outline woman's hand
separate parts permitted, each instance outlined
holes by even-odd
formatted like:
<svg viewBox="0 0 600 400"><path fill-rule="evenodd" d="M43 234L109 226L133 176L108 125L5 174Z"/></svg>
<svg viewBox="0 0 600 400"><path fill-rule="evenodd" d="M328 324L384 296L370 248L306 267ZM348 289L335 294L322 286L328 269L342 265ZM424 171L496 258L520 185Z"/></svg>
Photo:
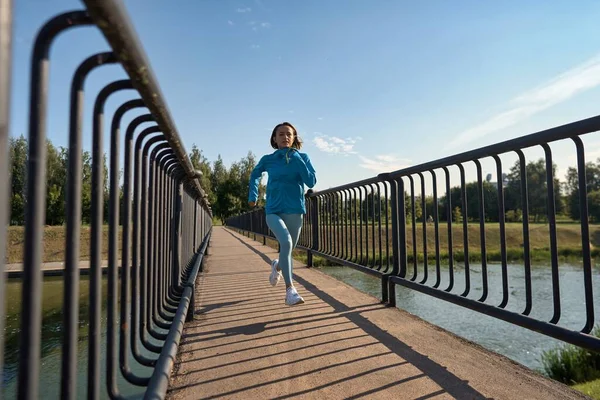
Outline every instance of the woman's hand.
<svg viewBox="0 0 600 400"><path fill-rule="evenodd" d="M248 203L250 207L254 208L256 206L256 202L250 202Z"/></svg>

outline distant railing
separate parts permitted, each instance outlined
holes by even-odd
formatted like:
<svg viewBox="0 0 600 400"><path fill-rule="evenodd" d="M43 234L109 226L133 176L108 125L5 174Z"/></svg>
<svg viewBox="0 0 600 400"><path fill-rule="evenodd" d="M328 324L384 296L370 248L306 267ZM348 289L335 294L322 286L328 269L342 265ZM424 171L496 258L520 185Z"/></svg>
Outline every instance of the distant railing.
<svg viewBox="0 0 600 400"><path fill-rule="evenodd" d="M315 193L307 194L307 212L298 248L307 250L309 267L315 255L381 278L383 302L396 306L395 286L400 285L420 292L594 351L600 351L600 339L590 334L595 322L585 157L582 135L600 130L600 117L594 117L486 147ZM566 139L575 149L579 199L582 265L581 269L583 304L585 317L578 321L582 329L561 325L561 285L555 204L555 180L550 142ZM503 176L501 155L513 153L519 170L518 187L522 211L522 266L518 273L523 275L510 281L506 241L506 229L503 179L498 179L495 190L497 194L497 214L492 216L499 231L500 265L492 265L488 261L486 238L490 216L485 203L482 159L493 160L497 177ZM549 245L551 281L551 309L544 308L538 313L551 312L551 317L534 316L531 310L542 305L533 303L532 291L545 289L532 286L529 202L531 198L528 187L524 149L536 147L543 149L545 161L545 194ZM265 222L264 208L226 219L226 226L245 232L273 238ZM477 178L477 232L469 234L465 166L473 162ZM454 223L451 189L451 166L459 175L462 222ZM439 215L437 171L444 174L446 196L444 207L445 216ZM473 237L480 242L481 260L475 265L469 254L469 242ZM426 181L431 184L433 202L431 218L426 218ZM512 294L513 287L522 288L524 299ZM442 253L440 235L446 235L446 254ZM489 273L499 271L498 281L490 283ZM431 252L435 254L435 270L428 267ZM462 241L462 251L458 255L454 245L455 240ZM421 186L421 205L416 201L416 187ZM460 282L454 277L458 267L464 278ZM418 222L416 209L420 206L424 213ZM498 293L501 299L492 299L492 292ZM444 260L448 263L447 268L441 268ZM432 234L434 242L428 244Z"/></svg>
<svg viewBox="0 0 600 400"><path fill-rule="evenodd" d="M39 384L41 335L42 239L46 198L46 114L51 44L60 33L74 27L91 26L102 31L112 50L92 55L81 63L72 78L70 100L64 284L63 335L60 399L77 398L77 351L79 335L79 259L81 221L83 96L86 77L94 69L110 64L121 64L129 78L107 84L98 94L93 107L92 198L88 360L87 399L98 399L105 390L101 388L101 273L103 209L103 162L104 106L108 97L121 90L137 92L139 96L122 104L113 115L110 127L108 278L106 381L106 391L111 398L123 398L116 382L119 373L131 384L145 388L144 399L164 398L185 320L194 312L193 298L194 284L210 239L212 224L211 208L198 181L201 172L195 171L185 151L143 49L121 2L116 0L95 1L84 0L85 10L69 12L54 17L41 28L35 40L31 62L27 176L26 215L17 395L19 399L37 399L45 396ZM12 0L0 0L0 185L0 260L0 377L3 365L6 226L10 191L7 153L12 37ZM149 112L133 119L121 137L121 119L128 111L144 108ZM120 150L124 148L123 209L119 209ZM153 369L152 376L140 376L131 371L130 356L139 364ZM120 215L123 220L120 255L118 234ZM138 134L135 130L144 123L152 123Z"/></svg>

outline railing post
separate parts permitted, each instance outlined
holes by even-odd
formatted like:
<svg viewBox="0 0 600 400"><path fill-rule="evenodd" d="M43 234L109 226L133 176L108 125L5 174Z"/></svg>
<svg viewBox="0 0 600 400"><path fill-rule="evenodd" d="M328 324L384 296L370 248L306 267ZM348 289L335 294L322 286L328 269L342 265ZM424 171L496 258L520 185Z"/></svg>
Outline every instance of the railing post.
<svg viewBox="0 0 600 400"><path fill-rule="evenodd" d="M198 213L197 215L198 209L198 204L197 200L194 200L194 217L193 222L194 220L193 235L193 250L194 254L198 250L197 243L197 238L198 218Z"/></svg>
<svg viewBox="0 0 600 400"><path fill-rule="evenodd" d="M173 233L173 244L174 250L172 254L173 259L172 260L174 268L172 270L172 278L174 288L180 288L181 265L182 239L181 241L182 229L183 191L183 180L177 180L177 189L176 194L173 227L172 231Z"/></svg>
<svg viewBox="0 0 600 400"><path fill-rule="evenodd" d="M314 254L313 253L314 251L318 251L319 247L318 210L318 199L316 196L310 198L310 209L311 229L312 239L311 248L308 252L308 259L307 261L308 267L313 267L314 260L313 259Z"/></svg>

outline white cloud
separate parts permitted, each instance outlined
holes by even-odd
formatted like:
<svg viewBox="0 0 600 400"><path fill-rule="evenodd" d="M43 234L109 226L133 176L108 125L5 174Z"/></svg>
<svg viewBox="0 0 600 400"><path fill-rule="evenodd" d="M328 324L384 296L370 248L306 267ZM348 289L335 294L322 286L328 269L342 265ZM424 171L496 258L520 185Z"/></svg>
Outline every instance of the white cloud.
<svg viewBox="0 0 600 400"><path fill-rule="evenodd" d="M246 7L244 8L238 8L237 7L236 12L241 13L245 13L253 11L250 9L252 8Z"/></svg>
<svg viewBox="0 0 600 400"><path fill-rule="evenodd" d="M390 172L405 168L410 164L409 160L401 159L395 156L391 155L376 155L374 159L371 159L363 156L359 156L361 162L360 167L379 173Z"/></svg>
<svg viewBox="0 0 600 400"><path fill-rule="evenodd" d="M251 47L251 49L259 49L260 47L260 45L256 44L252 44Z"/></svg>
<svg viewBox="0 0 600 400"><path fill-rule="evenodd" d="M584 63L558 76L539 87L524 93L510 101L508 109L490 118L486 121L461 133L448 146L452 148L463 145L497 131L507 128L540 112L555 105L563 102L580 93L600 85L600 56L596 56Z"/></svg>
<svg viewBox="0 0 600 400"><path fill-rule="evenodd" d="M312 140L312 141L315 146L321 151L333 154L341 154L343 155L356 154L356 151L354 151L354 146L357 140L350 138L343 139L338 137L322 135L317 133L319 135Z"/></svg>
<svg viewBox="0 0 600 400"><path fill-rule="evenodd" d="M256 21L250 21L249 20L248 25L252 27L251 29L254 31L257 31L262 28L263 29L267 29L271 27L271 24L268 22L262 22L260 23Z"/></svg>
<svg viewBox="0 0 600 400"><path fill-rule="evenodd" d="M231 26L235 25L234 24L234 22L230 20L228 20L228 24Z"/></svg>

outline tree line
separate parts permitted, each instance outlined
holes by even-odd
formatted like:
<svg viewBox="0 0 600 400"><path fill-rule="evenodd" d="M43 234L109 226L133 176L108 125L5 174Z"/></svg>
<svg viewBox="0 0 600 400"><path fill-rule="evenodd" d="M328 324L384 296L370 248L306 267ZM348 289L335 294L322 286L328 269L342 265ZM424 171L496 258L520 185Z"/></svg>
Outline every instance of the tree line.
<svg viewBox="0 0 600 400"><path fill-rule="evenodd" d="M251 152L227 168L220 155L214 163L209 162L198 147L194 144L189 155L194 168L202 172L201 185L207 194L215 217L221 220L249 209L247 202L250 173L256 164L256 158ZM66 220L66 199L68 176L68 148L55 145L47 139L46 200L46 225L63 225ZM28 145L25 136L10 138L11 184L11 196L10 225L24 225L25 217ZM89 151L82 151L82 169L81 218L83 224L89 224L91 220L92 178L92 158ZM103 208L104 222L108 222L109 198L109 180L106 153L103 159L104 180L103 185ZM265 189L261 183L258 196L262 199ZM123 189L121 184L119 196L123 207Z"/></svg>
<svg viewBox="0 0 600 400"><path fill-rule="evenodd" d="M450 203L446 193L438 193L438 217L440 221L447 221L449 215L453 222L462 222L464 217L470 222L478 222L480 217L480 190L483 194L485 222L498 222L500 218L497 183L491 183L489 177L479 185L477 181L465 183L465 205L463 205L463 192L460 186L450 187ZM336 198L331 196L324 198L323 204L325 216L335 221L354 219L360 219L364 222L375 220L385 220L387 202L387 217L391 218L390 200L385 197L384 191L380 189L379 193L371 190L361 193L357 191L350 198L340 195ZM545 160L541 159L526 164L527 198L529 215L532 222L544 222L548 220L548 187ZM565 216L574 220L580 220L580 208L578 172L573 166L568 168L565 181L560 181L556 176L556 165L553 165L553 189L556 214ZM502 179L504 207L503 214L506 222L521 222L523 218L523 197L521 193L521 172L518 160ZM600 222L600 158L595 162L588 162L585 168L589 217L592 222ZM415 220L421 222L425 219L432 219L435 215L435 198L431 195L426 196L423 208L423 197L419 194L418 179L415 183L414 210ZM407 221L411 221L413 217L413 200L410 192L405 190L404 197Z"/></svg>
<svg viewBox="0 0 600 400"><path fill-rule="evenodd" d="M207 194L215 217L221 220L249 210L247 202L250 175L257 162L256 157L250 151L246 156L226 167L220 154L215 162L210 162L197 146L193 144L189 157L194 168L203 172L199 182ZM48 139L47 143L46 212L46 225L61 225L65 223L66 193L68 170L67 148L54 146ZM27 140L21 136L10 140L11 176L11 225L23 225L25 216L26 192ZM449 204L446 194L438 194L438 217L444 222L449 214L454 222L461 222L464 217L469 221L479 221L479 186L477 182L470 182L465 184L466 202L466 213L463 207L461 187L451 187ZM325 198L323 212L337 220L350 217L352 210L359 210L362 220L379 219L380 213L385 213L386 203L384 193L363 193L363 200L353 199L357 206L350 206L350 200L341 198L331 201L332 197ZM527 163L528 208L532 222L547 221L547 182L545 159L540 159ZM569 166L564 182L555 177L556 165L553 166L555 207L557 214L567 216L574 220L580 220L578 170ZM504 215L507 222L522 222L523 211L520 168L517 161L503 178ZM600 159L586 164L586 176L589 216L592 221L600 223ZM82 171L81 216L83 224L89 224L91 213L91 192L92 158L88 150L82 153ZM499 218L497 186L487 179L482 182L485 214L486 221L497 222ZM434 196L425 196L425 210L421 196L415 196L414 218L419 221L434 215ZM107 157L105 153L103 161L104 220L108 221L108 203L109 195ZM412 220L412 200L409 193L404 193L408 221ZM259 187L259 201L263 201L265 189L262 183ZM122 186L118 197L123 201ZM388 207L388 217L392 216Z"/></svg>

